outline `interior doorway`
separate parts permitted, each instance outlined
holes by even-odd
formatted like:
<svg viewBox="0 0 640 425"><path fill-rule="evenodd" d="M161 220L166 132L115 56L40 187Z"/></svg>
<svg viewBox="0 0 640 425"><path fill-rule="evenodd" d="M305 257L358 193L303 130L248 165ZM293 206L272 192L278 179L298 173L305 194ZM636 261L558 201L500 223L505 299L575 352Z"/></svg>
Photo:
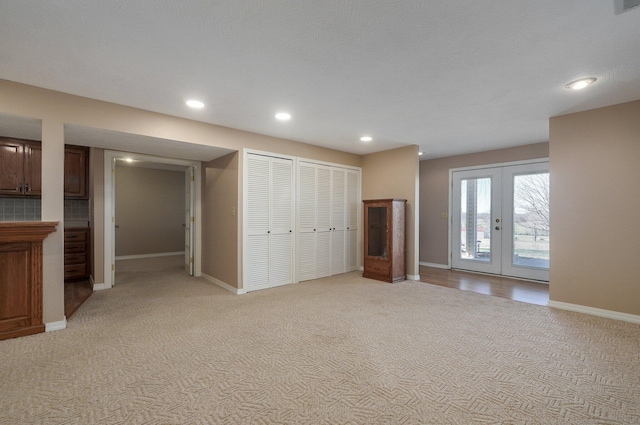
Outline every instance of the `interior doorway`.
<svg viewBox="0 0 640 425"><path fill-rule="evenodd" d="M136 162L143 164L143 167L179 171L183 174L184 178L180 183L180 191L184 190L184 203L181 197L177 205L180 217L184 217L183 229L178 232L185 237L180 252L167 252L166 255L183 255L185 260L184 270L191 275L199 275L200 244L195 236L200 225L198 189L200 185L200 162L191 161L112 151L105 151L105 250L104 254L105 262L105 288L110 288L116 284L116 253L117 233L124 229L119 228L118 217L116 210L116 187L117 165L119 161ZM147 257L143 255L126 256L127 259Z"/></svg>
<svg viewBox="0 0 640 425"><path fill-rule="evenodd" d="M543 281L549 281L549 241L550 237L549 214L549 170L548 161L543 161L469 169L451 170L452 189L451 198L452 203L451 252L452 268Z"/></svg>

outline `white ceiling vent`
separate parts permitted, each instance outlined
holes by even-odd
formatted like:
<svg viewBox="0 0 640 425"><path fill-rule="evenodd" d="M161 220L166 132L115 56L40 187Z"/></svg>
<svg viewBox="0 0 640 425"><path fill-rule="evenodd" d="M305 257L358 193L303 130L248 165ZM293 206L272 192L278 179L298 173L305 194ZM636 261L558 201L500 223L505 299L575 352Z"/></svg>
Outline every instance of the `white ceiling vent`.
<svg viewBox="0 0 640 425"><path fill-rule="evenodd" d="M640 5L640 0L614 0L615 13L620 14L639 7Z"/></svg>

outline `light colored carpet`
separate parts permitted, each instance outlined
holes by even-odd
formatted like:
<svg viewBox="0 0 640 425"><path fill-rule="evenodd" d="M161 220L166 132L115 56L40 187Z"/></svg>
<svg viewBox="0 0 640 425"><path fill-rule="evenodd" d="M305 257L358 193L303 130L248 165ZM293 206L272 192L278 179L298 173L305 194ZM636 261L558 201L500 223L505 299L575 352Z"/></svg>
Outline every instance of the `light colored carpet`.
<svg viewBox="0 0 640 425"><path fill-rule="evenodd" d="M118 263L118 287L93 294L71 319L66 330L0 342L0 424L500 424L640 424L640 326L416 282L390 284L365 279L355 273L236 296L200 279L186 277L175 257Z"/></svg>

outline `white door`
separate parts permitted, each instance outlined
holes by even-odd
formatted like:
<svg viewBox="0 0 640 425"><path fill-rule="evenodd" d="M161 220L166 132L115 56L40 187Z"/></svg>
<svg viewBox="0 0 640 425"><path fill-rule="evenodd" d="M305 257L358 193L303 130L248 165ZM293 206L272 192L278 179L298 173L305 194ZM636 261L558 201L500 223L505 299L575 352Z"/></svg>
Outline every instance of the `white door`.
<svg viewBox="0 0 640 425"><path fill-rule="evenodd" d="M195 180L194 175L195 171L194 167L189 167L185 172L185 237L185 247L184 254L185 258L184 263L185 271L192 276L194 275L194 222L195 186Z"/></svg>
<svg viewBox="0 0 640 425"><path fill-rule="evenodd" d="M317 209L316 236L317 240L316 273L316 278L326 277L331 275L331 171L330 167L318 165L317 168Z"/></svg>
<svg viewBox="0 0 640 425"><path fill-rule="evenodd" d="M247 213L247 238L245 268L245 286L248 291L293 283L293 216L294 212L293 193L293 160L253 154L247 154L247 196L246 201Z"/></svg>
<svg viewBox="0 0 640 425"><path fill-rule="evenodd" d="M317 229L316 225L317 217L317 166L310 164L301 161L298 165L298 186L299 184L298 196L298 280L303 281L315 279L316 273L317 243Z"/></svg>
<svg viewBox="0 0 640 425"><path fill-rule="evenodd" d="M331 275L340 274L346 272L346 251L345 247L346 239L346 170L338 168L332 168L331 171L331 268Z"/></svg>
<svg viewBox="0 0 640 425"><path fill-rule="evenodd" d="M548 281L549 262L549 181L548 162L460 171L452 172L452 268Z"/></svg>
<svg viewBox="0 0 640 425"><path fill-rule="evenodd" d="M345 246L346 252L346 271L353 271L357 270L359 265L358 256L359 251L358 236L358 226L360 206L358 191L358 172L351 170L347 170L346 207L346 242Z"/></svg>

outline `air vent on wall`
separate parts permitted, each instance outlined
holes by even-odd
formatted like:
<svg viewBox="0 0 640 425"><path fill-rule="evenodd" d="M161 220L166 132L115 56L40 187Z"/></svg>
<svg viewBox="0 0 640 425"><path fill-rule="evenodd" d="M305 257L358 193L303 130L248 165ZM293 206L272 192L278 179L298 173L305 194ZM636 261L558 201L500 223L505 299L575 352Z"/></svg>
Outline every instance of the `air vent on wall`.
<svg viewBox="0 0 640 425"><path fill-rule="evenodd" d="M629 11L636 8L640 7L640 0L614 0L615 13L618 14Z"/></svg>

